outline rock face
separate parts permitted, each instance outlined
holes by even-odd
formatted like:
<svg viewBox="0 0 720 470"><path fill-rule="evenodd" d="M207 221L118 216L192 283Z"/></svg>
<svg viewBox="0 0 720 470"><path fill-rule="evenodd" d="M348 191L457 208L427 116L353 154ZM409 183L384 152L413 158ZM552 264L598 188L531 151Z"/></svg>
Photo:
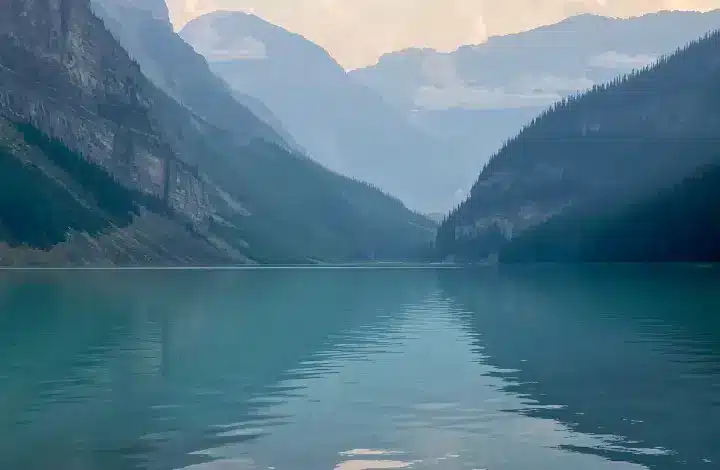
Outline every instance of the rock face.
<svg viewBox="0 0 720 470"><path fill-rule="evenodd" d="M92 162L104 167L122 183L166 200L172 208L198 223L208 218L211 211L202 183L190 166L179 159L163 138L150 110L153 105L153 89L136 64L128 59L127 54L107 32L101 20L94 16L84 0L33 0L7 2L0 14L0 113L13 120L28 121L49 135L61 139L68 147L81 153Z"/></svg>
<svg viewBox="0 0 720 470"><path fill-rule="evenodd" d="M167 207L160 199L122 185L101 167L91 163L56 140L51 140L41 131L25 123L14 122L0 117L0 266L135 265L169 265L242 263L250 260L211 241L197 230L189 228L190 218L169 214Z"/></svg>

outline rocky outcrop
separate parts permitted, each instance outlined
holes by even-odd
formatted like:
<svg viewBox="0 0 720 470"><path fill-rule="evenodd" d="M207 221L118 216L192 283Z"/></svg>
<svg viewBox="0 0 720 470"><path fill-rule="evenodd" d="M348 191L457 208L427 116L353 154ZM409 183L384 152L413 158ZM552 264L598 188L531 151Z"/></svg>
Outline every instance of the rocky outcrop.
<svg viewBox="0 0 720 470"><path fill-rule="evenodd" d="M208 218L211 212L201 181L190 166L181 160L164 140L151 111L155 91L126 52L108 33L101 20L93 15L86 0L32 0L7 2L0 11L0 113L12 120L30 122L44 132L63 141L68 147L79 152L92 162L105 167L119 182L164 199L175 211L198 223Z"/></svg>
<svg viewBox="0 0 720 470"><path fill-rule="evenodd" d="M99 168L91 164L78 165L83 158L76 153L64 151L62 145L41 140L39 133L0 117L0 266L45 266L180 265L232 264L250 262L248 258L234 250L221 240L214 239L200 230L189 227L187 219L179 218L156 206L151 206L150 210L137 206L134 214L126 214L128 197L142 203L134 194L140 194L107 179L97 180ZM181 182L183 187L170 192L180 194L192 185Z"/></svg>

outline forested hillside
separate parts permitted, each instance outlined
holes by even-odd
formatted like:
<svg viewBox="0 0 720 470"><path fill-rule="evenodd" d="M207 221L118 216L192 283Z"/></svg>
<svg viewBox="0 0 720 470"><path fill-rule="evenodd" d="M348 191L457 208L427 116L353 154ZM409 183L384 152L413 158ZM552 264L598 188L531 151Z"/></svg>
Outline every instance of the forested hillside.
<svg viewBox="0 0 720 470"><path fill-rule="evenodd" d="M524 231L560 214L581 211L586 207L602 207L605 212L613 212L632 202L645 199L689 176L703 165L718 161L718 139L720 132L720 32L706 36L652 66L617 79L607 85L595 87L585 94L561 101L537 118L499 151L484 168L466 201L449 214L439 230L436 245L440 255L475 260L498 254L508 240L516 238Z"/></svg>
<svg viewBox="0 0 720 470"><path fill-rule="evenodd" d="M88 262L116 264L150 263L159 265L176 264L245 262L240 258L233 258L212 245L209 240L192 229L190 220L173 213L161 198L122 185L102 167L91 163L81 155L69 149L59 140L49 137L32 125L0 119L0 249L0 266L84 264Z"/></svg>
<svg viewBox="0 0 720 470"><path fill-rule="evenodd" d="M501 251L500 260L504 262L720 262L720 166L701 168L697 173L671 188L664 189L656 196L610 210L596 207L589 207L558 216L543 224L528 230L512 241Z"/></svg>

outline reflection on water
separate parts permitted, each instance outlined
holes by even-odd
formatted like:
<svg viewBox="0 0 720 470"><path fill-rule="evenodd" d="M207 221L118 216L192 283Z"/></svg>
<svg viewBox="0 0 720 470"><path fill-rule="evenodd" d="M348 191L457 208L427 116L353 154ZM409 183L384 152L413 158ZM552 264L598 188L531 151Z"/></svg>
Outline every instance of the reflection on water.
<svg viewBox="0 0 720 470"><path fill-rule="evenodd" d="M610 459L630 460L654 468L716 468L720 461L720 379L720 271L682 267L605 267L590 268L515 268L493 273L479 273L471 279L448 276L441 279L444 289L464 310L468 329L475 332L477 349L488 355L488 362L513 371L505 375L507 390L533 399L546 406L532 411L529 415L549 418L565 423L575 431L594 435L611 434L617 442L598 447L567 443L564 448L600 455Z"/></svg>
<svg viewBox="0 0 720 470"><path fill-rule="evenodd" d="M718 468L720 452L720 278L713 268L585 268L581 269L542 268L493 271L276 270L266 271L0 272L0 467L20 470L243 469L501 469Z"/></svg>

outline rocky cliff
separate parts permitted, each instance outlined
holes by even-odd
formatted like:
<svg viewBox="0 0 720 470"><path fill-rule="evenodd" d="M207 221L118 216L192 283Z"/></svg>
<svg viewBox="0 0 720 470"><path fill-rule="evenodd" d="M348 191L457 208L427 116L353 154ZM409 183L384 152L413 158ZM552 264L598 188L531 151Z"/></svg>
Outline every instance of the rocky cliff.
<svg viewBox="0 0 720 470"><path fill-rule="evenodd" d="M59 140L50 138L32 125L10 121L0 116L0 266L137 265L225 264L249 261L243 257L221 249L208 238L189 226L188 219L172 213L160 198L122 185L102 167L89 162L85 157L69 149Z"/></svg>
<svg viewBox="0 0 720 470"><path fill-rule="evenodd" d="M68 147L81 153L91 161L105 168L121 183L161 197L176 211L199 223L208 218L211 210L200 180L189 165L180 160L161 135L152 113L154 91L137 66L107 32L101 20L94 16L85 1L32 0L8 2L0 14L0 113L10 119L30 122L49 135L61 139Z"/></svg>

